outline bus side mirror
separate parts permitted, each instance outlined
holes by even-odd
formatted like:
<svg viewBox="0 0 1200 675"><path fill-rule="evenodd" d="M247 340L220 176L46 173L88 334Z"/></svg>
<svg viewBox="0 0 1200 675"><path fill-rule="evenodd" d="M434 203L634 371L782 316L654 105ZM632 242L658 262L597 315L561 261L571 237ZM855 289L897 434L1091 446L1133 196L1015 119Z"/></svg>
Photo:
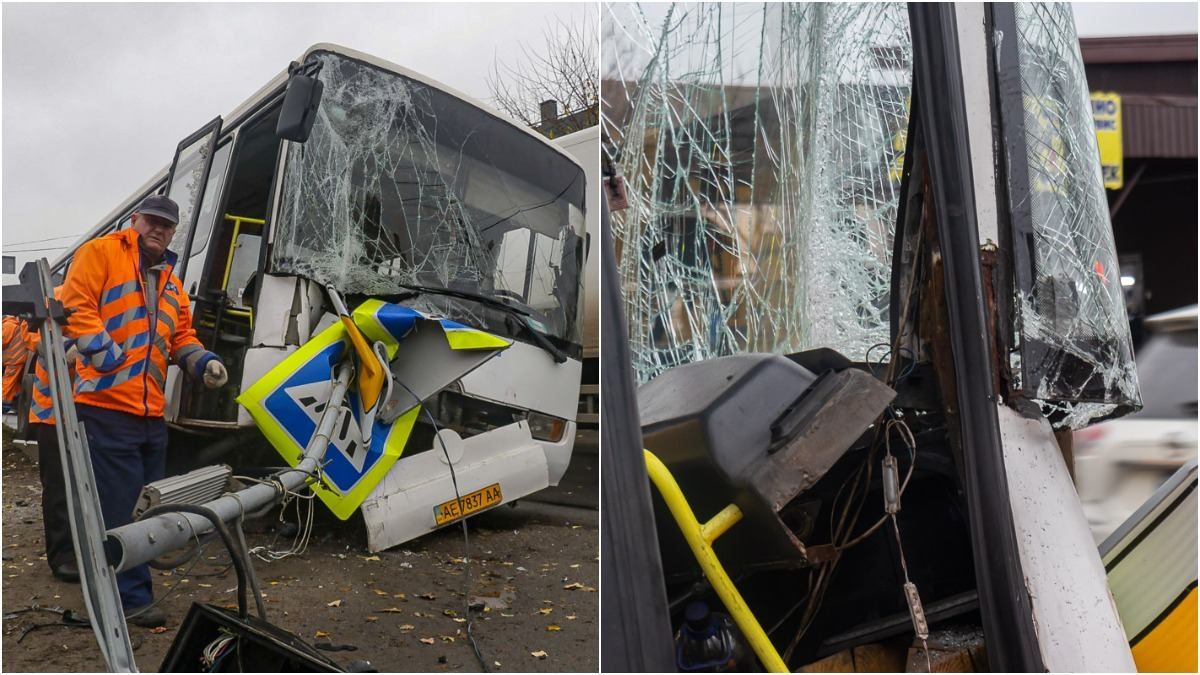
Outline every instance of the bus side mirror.
<svg viewBox="0 0 1200 675"><path fill-rule="evenodd" d="M282 139L300 143L307 142L315 121L324 85L314 74L302 74L299 69L294 67L289 79L276 128L276 136Z"/></svg>

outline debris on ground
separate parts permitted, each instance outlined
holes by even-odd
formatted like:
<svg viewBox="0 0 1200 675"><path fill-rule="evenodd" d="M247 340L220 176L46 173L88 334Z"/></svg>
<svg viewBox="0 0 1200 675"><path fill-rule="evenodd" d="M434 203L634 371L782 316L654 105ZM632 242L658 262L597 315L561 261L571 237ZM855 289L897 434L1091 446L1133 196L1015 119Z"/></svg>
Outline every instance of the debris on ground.
<svg viewBox="0 0 1200 675"><path fill-rule="evenodd" d="M463 560L461 528L446 528L406 544L405 549L368 553L360 520L355 515L343 528L317 522L307 553L272 562L254 561L270 621L314 644L342 667L367 659L379 671L478 671L480 667L466 634L467 600L471 606L472 633L487 664L521 664L516 670L587 672L598 671L598 593L562 590L561 575L542 568L566 569L569 564L583 562L580 568L571 568L572 578L583 584L598 585L598 530L595 523L578 530L522 504L522 508L494 510L470 519L471 561ZM44 557L37 466L6 443L3 455L3 653L6 672L80 672L105 670L94 635L87 628L57 628L32 631L18 644L22 630L61 617L27 609L33 606L84 609L80 587L53 579ZM188 567L154 574L156 597L169 618L165 631L133 630L139 669L146 671L158 668L193 600L236 608L236 577L218 541ZM246 525L249 546L268 545L281 533L276 511ZM537 610L550 598L556 612L580 617L577 624L549 633ZM471 570L471 588L464 588L468 563ZM532 571L515 575L518 564ZM345 650L349 638L358 651Z"/></svg>

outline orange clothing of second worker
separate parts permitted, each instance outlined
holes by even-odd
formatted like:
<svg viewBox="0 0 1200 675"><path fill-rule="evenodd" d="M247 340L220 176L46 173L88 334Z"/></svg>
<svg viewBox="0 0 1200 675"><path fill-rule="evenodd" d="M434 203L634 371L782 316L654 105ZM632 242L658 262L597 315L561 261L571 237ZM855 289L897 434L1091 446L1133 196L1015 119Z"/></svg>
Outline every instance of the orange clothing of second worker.
<svg viewBox="0 0 1200 675"><path fill-rule="evenodd" d="M45 367L46 354L38 350L41 340L41 335L37 332L30 332L27 342L28 348L31 352L38 351L34 369L34 379L32 385L29 410L27 418L29 423L38 424L55 424L55 420L48 373ZM77 371L77 358L68 362L68 376L74 381ZM55 298L61 300L62 285L54 289ZM74 340L65 337L65 349L69 350Z"/></svg>
<svg viewBox="0 0 1200 675"><path fill-rule="evenodd" d="M15 316L4 316L2 322L3 344L3 369L2 396L4 401L15 401L19 393L29 351L27 343L29 332L25 321Z"/></svg>
<svg viewBox="0 0 1200 675"><path fill-rule="evenodd" d="M176 254L166 251L162 261L147 270L142 270L137 231L128 228L84 243L73 256L63 287L62 302L72 313L64 331L67 337L75 339L80 358L75 394L75 402L150 417L162 417L165 409L164 392L168 364L174 363L193 376L202 377L205 365L217 356L203 348L192 326L189 300L175 271ZM147 289L146 278L156 281Z"/></svg>

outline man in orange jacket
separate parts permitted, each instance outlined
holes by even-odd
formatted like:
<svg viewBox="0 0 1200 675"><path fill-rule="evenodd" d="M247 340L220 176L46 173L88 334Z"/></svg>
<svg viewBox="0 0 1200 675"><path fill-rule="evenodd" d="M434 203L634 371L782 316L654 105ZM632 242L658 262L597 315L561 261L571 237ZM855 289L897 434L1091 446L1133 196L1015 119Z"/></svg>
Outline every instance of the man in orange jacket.
<svg viewBox="0 0 1200 675"><path fill-rule="evenodd" d="M68 512L66 489L48 374L44 364L47 357L45 350L40 350L40 333L30 332L27 344L30 351L37 351L28 417L28 421L38 448L38 466L42 489L42 511L46 559L53 576L63 581L77 583L79 578ZM78 356L72 341L68 339L66 356L70 375L74 376ZM55 289L55 297L61 300L61 286Z"/></svg>
<svg viewBox="0 0 1200 675"><path fill-rule="evenodd" d="M26 344L28 340L28 333L26 321L14 316L5 316L2 323L3 343L3 378L2 397L5 404L15 404L19 393L28 355L28 349Z"/></svg>
<svg viewBox="0 0 1200 675"><path fill-rule="evenodd" d="M110 529L129 523L142 486L164 477L167 439L164 392L169 363L214 389L228 381L225 367L216 355L204 349L192 328L189 299L174 269L177 255L167 249L179 220L178 205L167 197L156 195L145 198L133 215L130 228L89 241L78 249L69 267L63 287L63 304L73 312L64 332L75 339L80 358L75 389L76 408L86 430L105 526ZM165 624L165 614L152 604L153 588L147 564L118 575L118 586L128 620L137 625L155 627Z"/></svg>

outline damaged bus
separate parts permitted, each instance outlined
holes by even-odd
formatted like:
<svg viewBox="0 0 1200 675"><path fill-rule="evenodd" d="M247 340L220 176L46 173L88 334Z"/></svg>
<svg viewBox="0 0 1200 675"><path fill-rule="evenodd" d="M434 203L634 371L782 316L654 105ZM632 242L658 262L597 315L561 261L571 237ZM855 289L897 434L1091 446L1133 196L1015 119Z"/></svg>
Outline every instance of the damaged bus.
<svg viewBox="0 0 1200 675"><path fill-rule="evenodd" d="M329 453L339 464L325 473L327 488L345 500L335 512L343 518L362 510L372 551L387 548L446 524L558 483L571 459L582 365L582 283L586 252L586 175L580 162L536 133L450 88L378 58L339 46L319 43L230 114L213 120L180 142L172 163L106 216L80 242L128 227L132 210L148 194L165 194L180 204L181 220L170 248L180 256L176 272L192 300L193 323L204 346L220 355L230 371L229 385L206 391L170 367L165 388L172 439L168 455L168 475L212 464L279 465L255 425L269 419L283 433L310 433L334 378L327 371L316 384L279 377L276 388L253 395L251 389L339 320L338 295L349 310L375 307L367 324L382 325L384 313L409 319L410 334L388 337L389 387L420 402L422 413L406 417L404 434L382 450L370 441L369 424L355 436L348 416ZM74 247L51 265L60 281L71 263ZM424 318L437 322L438 345L422 336ZM281 443L265 434L290 463ZM478 350L474 335L492 348Z"/></svg>
<svg viewBox="0 0 1200 675"><path fill-rule="evenodd" d="M606 133L613 140L628 207L613 213L603 248L604 412L604 475L602 664L612 671L1125 672L1146 668L1195 671L1196 538L1158 539L1154 556L1122 557L1134 534L1100 558L1072 481L1071 430L1136 411L1141 403L1084 71L1069 5L1048 3L772 4L734 10L722 3L677 3L634 11L614 2L605 33L643 42L611 50L621 61L605 84ZM1194 468L1158 498L1178 515L1179 532L1195 529Z"/></svg>

